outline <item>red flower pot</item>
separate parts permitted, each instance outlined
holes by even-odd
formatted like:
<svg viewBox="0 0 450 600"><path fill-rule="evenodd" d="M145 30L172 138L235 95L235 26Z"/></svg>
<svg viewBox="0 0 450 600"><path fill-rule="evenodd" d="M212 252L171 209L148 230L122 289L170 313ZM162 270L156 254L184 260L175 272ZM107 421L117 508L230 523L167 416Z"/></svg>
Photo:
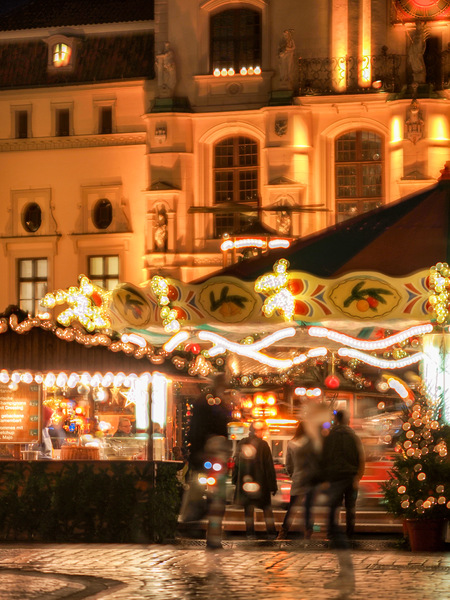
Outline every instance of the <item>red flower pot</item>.
<svg viewBox="0 0 450 600"><path fill-rule="evenodd" d="M444 541L443 537L445 521L444 519L406 519L406 523L411 550L414 552L438 552L444 550Z"/></svg>

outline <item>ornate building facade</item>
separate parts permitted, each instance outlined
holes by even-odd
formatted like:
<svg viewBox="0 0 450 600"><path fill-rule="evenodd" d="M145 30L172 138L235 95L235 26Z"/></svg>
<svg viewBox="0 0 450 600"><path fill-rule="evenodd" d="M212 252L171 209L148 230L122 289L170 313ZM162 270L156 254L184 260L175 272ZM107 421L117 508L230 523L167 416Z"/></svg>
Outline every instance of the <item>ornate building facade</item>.
<svg viewBox="0 0 450 600"><path fill-rule="evenodd" d="M73 0L62 7L54 0L39 0L0 17L0 76L0 238L3 248L0 265L5 280L0 292L0 306L17 303L33 313L46 289L68 288L82 272L108 288L123 280L139 284L158 271L189 282L221 267L225 259L220 248L224 235L235 236L300 238L433 184L450 154L450 1L440 0L317 0L309 3L296 0L138 0L128 4L115 0L99 3Z"/></svg>

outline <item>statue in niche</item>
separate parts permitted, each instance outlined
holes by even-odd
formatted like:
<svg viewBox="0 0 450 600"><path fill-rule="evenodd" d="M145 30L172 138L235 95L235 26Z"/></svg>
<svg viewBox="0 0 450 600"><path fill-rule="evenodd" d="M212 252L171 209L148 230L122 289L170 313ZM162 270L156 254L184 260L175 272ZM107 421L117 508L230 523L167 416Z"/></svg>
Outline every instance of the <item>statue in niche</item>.
<svg viewBox="0 0 450 600"><path fill-rule="evenodd" d="M278 47L279 71L279 75L280 83L283 88L289 89L293 89L295 64L294 63L295 43L292 34L293 30L287 29L284 31Z"/></svg>
<svg viewBox="0 0 450 600"><path fill-rule="evenodd" d="M156 220L156 225L154 235L154 248L156 252L167 252L168 232L168 220L166 211L164 207L162 207L157 209Z"/></svg>
<svg viewBox="0 0 450 600"><path fill-rule="evenodd" d="M413 83L420 84L426 83L426 69L424 59L424 54L426 47L426 40L429 35L424 22L417 22L415 30L412 34L408 51L408 59L411 67L413 78Z"/></svg>
<svg viewBox="0 0 450 600"><path fill-rule="evenodd" d="M420 109L419 104L415 98L411 103L407 112L407 118L405 122L405 137L415 144L424 137L424 121L422 117L422 113Z"/></svg>
<svg viewBox="0 0 450 600"><path fill-rule="evenodd" d="M171 47L169 42L165 42L163 50L160 54L157 54L155 64L156 68L158 91L160 97L173 97L176 84L176 72L175 55Z"/></svg>
<svg viewBox="0 0 450 600"><path fill-rule="evenodd" d="M291 235L292 220L290 211L284 210L278 213L277 222L277 230L280 235L284 235L288 236Z"/></svg>

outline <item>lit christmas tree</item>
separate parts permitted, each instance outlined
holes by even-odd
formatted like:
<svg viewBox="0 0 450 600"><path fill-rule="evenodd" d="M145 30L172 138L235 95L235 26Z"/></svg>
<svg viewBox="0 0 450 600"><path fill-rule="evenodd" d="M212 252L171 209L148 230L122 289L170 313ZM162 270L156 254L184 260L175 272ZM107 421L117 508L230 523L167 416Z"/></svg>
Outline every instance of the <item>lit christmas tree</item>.
<svg viewBox="0 0 450 600"><path fill-rule="evenodd" d="M388 480L382 484L387 511L396 516L411 519L448 519L450 515L450 464L447 447L450 439L450 427L442 423L442 403L432 401L422 395L413 402L409 401L409 405L405 409L402 428L395 447L397 455Z"/></svg>

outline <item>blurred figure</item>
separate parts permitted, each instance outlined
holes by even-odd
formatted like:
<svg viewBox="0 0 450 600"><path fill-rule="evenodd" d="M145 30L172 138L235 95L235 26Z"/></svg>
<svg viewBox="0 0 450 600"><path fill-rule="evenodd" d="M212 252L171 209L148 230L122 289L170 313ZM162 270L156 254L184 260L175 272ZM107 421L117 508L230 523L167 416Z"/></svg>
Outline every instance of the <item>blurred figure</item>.
<svg viewBox="0 0 450 600"><path fill-rule="evenodd" d="M265 423L257 421L251 425L248 437L241 440L238 444L232 481L235 486L235 503L244 507L247 539L255 539L254 518L254 507L263 509L268 537L276 538L276 531L273 513L271 505L271 493L276 495L277 489L276 475L270 447L263 438L267 429Z"/></svg>
<svg viewBox="0 0 450 600"><path fill-rule="evenodd" d="M189 467L189 465L185 458L184 453L182 448L178 446L174 446L172 449L172 460L180 462L181 464L177 469L177 479L180 483L183 489L185 489L186 483L186 478Z"/></svg>
<svg viewBox="0 0 450 600"><path fill-rule="evenodd" d="M231 444L228 439L228 423L231 419L231 401L228 386L228 381L225 373L218 373L213 380L212 393L206 394L197 400L194 405L188 435L189 459L189 486L183 499L181 514L182 520L186 522L200 520L207 511L208 515L208 523L206 537L207 548L214 549L222 548L222 523L226 505L226 490L227 464L231 451ZM207 484L207 497L205 503L205 484L199 484L199 478L209 479L211 483Z"/></svg>
<svg viewBox="0 0 450 600"><path fill-rule="evenodd" d="M359 483L364 471L365 462L364 453L361 441L349 424L349 416L347 412L340 410L335 414L335 423L324 441L322 457L322 464L325 480L328 484L329 511L328 522L328 535L337 553L340 571L336 579L328 583L323 587L340 590L346 593L350 593L354 591L355 584L353 566L350 550L349 538L353 535L355 523L355 510L357 494ZM345 499L346 519L346 535L340 531L336 521L337 511Z"/></svg>
<svg viewBox="0 0 450 600"><path fill-rule="evenodd" d="M336 518L338 509L344 500L346 516L346 531L348 538L352 538L354 534L356 510L356 502L358 493L359 483L364 473L365 463L364 451L360 438L349 425L349 416L347 412L340 410L335 415L334 424L324 442L322 458L325 479L329 484L329 511L327 529L329 538L333 540L333 533L337 528Z"/></svg>
<svg viewBox="0 0 450 600"><path fill-rule="evenodd" d="M318 482L319 474L319 465L321 446L321 440L317 435L315 440L312 435L308 435L305 421L300 421L294 436L288 443L286 458L286 468L292 480L290 500L281 529L276 539L281 540L287 539L289 530L294 520L296 509L304 498L304 535L307 540L311 537L313 530L313 523L311 517L311 511L315 493L315 487Z"/></svg>
<svg viewBox="0 0 450 600"><path fill-rule="evenodd" d="M66 439L66 433L63 426L64 424L64 416L61 409L57 409L52 416L50 424L48 429L52 444L54 449L60 449L64 443Z"/></svg>
<svg viewBox="0 0 450 600"><path fill-rule="evenodd" d="M52 418L54 411L49 406L44 405L42 410L43 426L41 434L41 442L36 448L39 452L39 459L53 459L53 448L51 438L49 432L49 428L52 422Z"/></svg>

